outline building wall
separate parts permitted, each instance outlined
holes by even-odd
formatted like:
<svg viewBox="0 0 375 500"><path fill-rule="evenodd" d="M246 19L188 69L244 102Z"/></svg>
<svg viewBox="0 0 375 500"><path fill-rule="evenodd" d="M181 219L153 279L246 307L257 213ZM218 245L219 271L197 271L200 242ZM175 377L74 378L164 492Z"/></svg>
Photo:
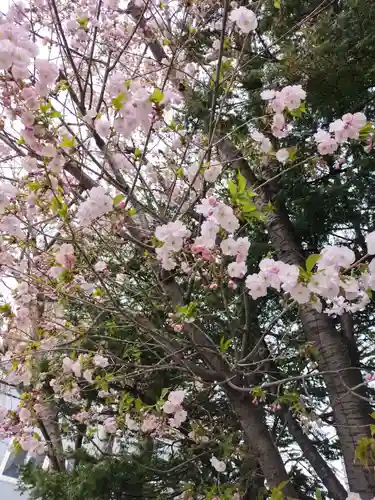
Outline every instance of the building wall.
<svg viewBox="0 0 375 500"><path fill-rule="evenodd" d="M10 440L0 440L0 500L27 500L27 496L21 494L17 489L17 479L7 476L2 474L9 455L9 450ZM0 388L0 407L10 409L16 409L17 405L17 398L8 394L8 388L4 386Z"/></svg>
<svg viewBox="0 0 375 500"><path fill-rule="evenodd" d="M21 497L21 493L17 490L17 485L12 482L8 482L2 479L0 479L0 498L4 500L25 500L28 498L27 497L23 495Z"/></svg>

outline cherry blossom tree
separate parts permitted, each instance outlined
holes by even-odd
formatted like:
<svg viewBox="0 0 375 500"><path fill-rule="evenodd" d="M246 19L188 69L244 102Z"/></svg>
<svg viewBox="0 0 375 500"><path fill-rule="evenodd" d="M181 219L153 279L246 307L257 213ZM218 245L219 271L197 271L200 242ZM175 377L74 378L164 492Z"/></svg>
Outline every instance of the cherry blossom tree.
<svg viewBox="0 0 375 500"><path fill-rule="evenodd" d="M285 204L277 198L280 180L290 171L303 170L311 180L324 175L331 164L338 165L356 148L370 154L374 127L362 110L349 110L326 125L319 123L299 148L298 124L309 111L303 82L270 82L259 94L262 114L233 127L231 119L244 96L244 68L252 63L246 45L258 43L255 38L263 14L262 1L249 6L234 2L80 0L75 3L58 0L34 0L28 4L15 3L1 16L0 45L2 120L0 134L2 162L0 208L3 336L2 380L21 394L18 411L0 410L1 436L14 438L16 446L35 454L47 453L53 471L65 471L67 458L79 463L75 452L84 446L93 453L120 455L127 442L148 436L165 444L164 457L195 445L193 457L183 456L185 462L210 471L205 484L186 483L176 494L186 498L243 498L242 483L230 473L244 460L261 473L263 494L272 498L305 498L303 489L292 479L297 460L291 462L273 436L272 426L282 421L328 499L374 498L375 490L371 407L367 385L373 374L363 376L334 320L348 320L368 307L375 284L375 232L370 227L360 254L335 242L310 253L299 239ZM351 495L337 477L309 435L312 424L318 425L329 408L333 416L330 426L337 435ZM287 374L279 362L292 356L294 325L301 325L305 343L300 374ZM310 409L301 390L314 381L324 388L325 396ZM213 406L225 400L229 415L208 416L197 401L208 396ZM267 251L257 251L257 231L267 239ZM96 433L104 437L105 450L93 439ZM197 57L199 42L205 46L204 57ZM264 311L274 315L266 324Z"/></svg>

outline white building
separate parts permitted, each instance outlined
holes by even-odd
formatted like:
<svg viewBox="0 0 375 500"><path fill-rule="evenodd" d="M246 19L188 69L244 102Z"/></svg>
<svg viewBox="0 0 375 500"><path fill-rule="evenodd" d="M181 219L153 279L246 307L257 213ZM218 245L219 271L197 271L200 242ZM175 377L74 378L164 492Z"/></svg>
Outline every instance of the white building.
<svg viewBox="0 0 375 500"><path fill-rule="evenodd" d="M35 460L39 463L43 463L46 459L45 455L37 458L31 457L24 451L16 452L12 446L12 440L8 439L0 440L0 500L27 500L27 496L18 491L18 485L19 471L20 467L31 460ZM18 401L17 396L7 393L3 390L0 390L0 408L6 408L10 410L16 409L18 405Z"/></svg>
<svg viewBox="0 0 375 500"><path fill-rule="evenodd" d="M26 451L15 452L10 439L5 440L0 440L0 500L27 500L27 495L22 495L18 488L19 468L30 461L34 461L44 467L42 468L48 468L48 458L44 455L36 457L30 457ZM98 453L98 449L108 452L112 451L115 453L120 451L120 443L112 436L108 436L101 425L97 433L94 438L94 443L86 444L85 448L94 455ZM18 400L17 393L11 394L5 386L0 384L0 408L6 408L9 410L16 410L18 407ZM68 471L71 464L69 460L66 460L65 465ZM68 446L74 444L67 441L63 441L67 448Z"/></svg>
<svg viewBox="0 0 375 500"><path fill-rule="evenodd" d="M0 498L6 500L18 500L25 499L17 489L18 473L19 466L25 463L27 456L27 452L21 452L16 454L12 451L11 440L0 440ZM17 405L17 398L8 394L0 393L0 408L16 409Z"/></svg>

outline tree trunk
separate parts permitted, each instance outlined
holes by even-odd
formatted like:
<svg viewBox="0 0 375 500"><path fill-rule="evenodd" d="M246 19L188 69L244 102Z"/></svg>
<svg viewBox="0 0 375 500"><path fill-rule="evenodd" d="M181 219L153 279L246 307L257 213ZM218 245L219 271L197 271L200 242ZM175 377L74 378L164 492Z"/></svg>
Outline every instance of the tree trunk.
<svg viewBox="0 0 375 500"><path fill-rule="evenodd" d="M355 452L358 441L362 438L369 436L369 426L371 422L371 408L367 400L360 397L366 395L363 386L357 387L364 382L360 370L352 365L347 343L336 329L331 318L307 305L300 307L300 317L307 339L315 345L319 352L318 363L326 384L334 415L335 425L344 459L350 490L361 494L363 500L370 500L375 494L375 479L373 474L354 462ZM278 255L279 259L286 263L304 266L304 258L302 249L294 233L294 228L284 207L275 207L274 211L269 214L266 225L271 241ZM245 177L249 188L254 188L257 180L249 165L228 139L223 139L218 146L219 152L223 160L230 164L231 168L240 170ZM255 200L261 211L269 201L273 201L273 194L278 192L278 185L270 182L262 188Z"/></svg>
<svg viewBox="0 0 375 500"><path fill-rule="evenodd" d="M363 385L363 379L360 371L357 367L353 366L348 344L335 327L332 319L325 314L319 313L308 305L300 306L300 317L307 339L317 347L319 354L318 361L319 369L323 376L328 392L334 415L335 425L344 459L350 489L362 495L363 500L371 499L375 491L375 477L354 461L356 447L360 438L369 436L371 406L365 398L366 394ZM272 242L278 253L280 259L289 264L304 265L303 259L294 239L290 221L285 214L277 215L281 212L275 212L270 223L267 227Z"/></svg>
<svg viewBox="0 0 375 500"><path fill-rule="evenodd" d="M226 391L233 408L238 417L247 439L247 443L259 462L261 468L269 487L278 487L283 482L290 480L286 471L278 449L274 443L270 433L265 422L263 409L252 404L250 399L250 395L241 393L228 387ZM288 482L283 489L283 493L294 500L299 498L292 484Z"/></svg>
<svg viewBox="0 0 375 500"><path fill-rule="evenodd" d="M281 412L281 418L287 425L290 433L303 452L304 456L309 462L324 485L327 488L329 497L335 500L345 500L347 497L347 493L344 487L340 482L309 438L302 430L298 423L288 410L284 412Z"/></svg>
<svg viewBox="0 0 375 500"><path fill-rule="evenodd" d="M327 489L329 497L335 500L344 500L348 497L346 490L322 456L317 448L303 431L299 423L284 404L279 415L282 420L287 426L290 434L291 434L303 453L306 460L308 460L315 472ZM276 377L280 379L285 377L280 371L276 363L272 360L272 356L264 339L260 345L260 351L267 362L266 369Z"/></svg>

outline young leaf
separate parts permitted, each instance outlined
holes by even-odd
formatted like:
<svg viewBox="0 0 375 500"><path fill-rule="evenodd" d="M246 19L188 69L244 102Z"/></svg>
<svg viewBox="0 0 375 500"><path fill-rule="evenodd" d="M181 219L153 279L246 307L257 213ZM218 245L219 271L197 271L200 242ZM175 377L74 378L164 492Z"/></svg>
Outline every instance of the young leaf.
<svg viewBox="0 0 375 500"><path fill-rule="evenodd" d="M66 136L63 136L62 142L61 142L59 146L62 148L73 148L75 144L75 142L74 138Z"/></svg>
<svg viewBox="0 0 375 500"><path fill-rule="evenodd" d="M235 198L237 194L237 187L235 183L231 180L229 180L228 185L228 189L230 194L232 198Z"/></svg>
<svg viewBox="0 0 375 500"><path fill-rule="evenodd" d="M246 185L246 180L244 176L239 172L237 177L238 181L238 192L241 193L245 191Z"/></svg>
<svg viewBox="0 0 375 500"><path fill-rule="evenodd" d="M225 340L225 338L223 335L220 339L220 352L224 353L227 352L232 342L232 340L230 339Z"/></svg>
<svg viewBox="0 0 375 500"><path fill-rule="evenodd" d="M311 254L306 260L306 270L309 272L311 272L321 257L321 255L319 254Z"/></svg>
<svg viewBox="0 0 375 500"><path fill-rule="evenodd" d="M113 205L116 206L122 201L124 200L124 196L121 194L116 195L113 199Z"/></svg>
<svg viewBox="0 0 375 500"><path fill-rule="evenodd" d="M142 155L142 153L140 149L138 148L137 147L134 153L135 158L140 158Z"/></svg>
<svg viewBox="0 0 375 500"><path fill-rule="evenodd" d="M319 489L316 489L315 496L316 496L316 500L322 500L322 497L321 493Z"/></svg>
<svg viewBox="0 0 375 500"><path fill-rule="evenodd" d="M122 108L124 104L126 96L124 93L120 93L118 96L112 99L112 104L116 111L120 111Z"/></svg>
<svg viewBox="0 0 375 500"><path fill-rule="evenodd" d="M150 100L156 104L160 104L163 100L164 98L164 94L160 89L156 88L155 88L152 95L151 94Z"/></svg>

